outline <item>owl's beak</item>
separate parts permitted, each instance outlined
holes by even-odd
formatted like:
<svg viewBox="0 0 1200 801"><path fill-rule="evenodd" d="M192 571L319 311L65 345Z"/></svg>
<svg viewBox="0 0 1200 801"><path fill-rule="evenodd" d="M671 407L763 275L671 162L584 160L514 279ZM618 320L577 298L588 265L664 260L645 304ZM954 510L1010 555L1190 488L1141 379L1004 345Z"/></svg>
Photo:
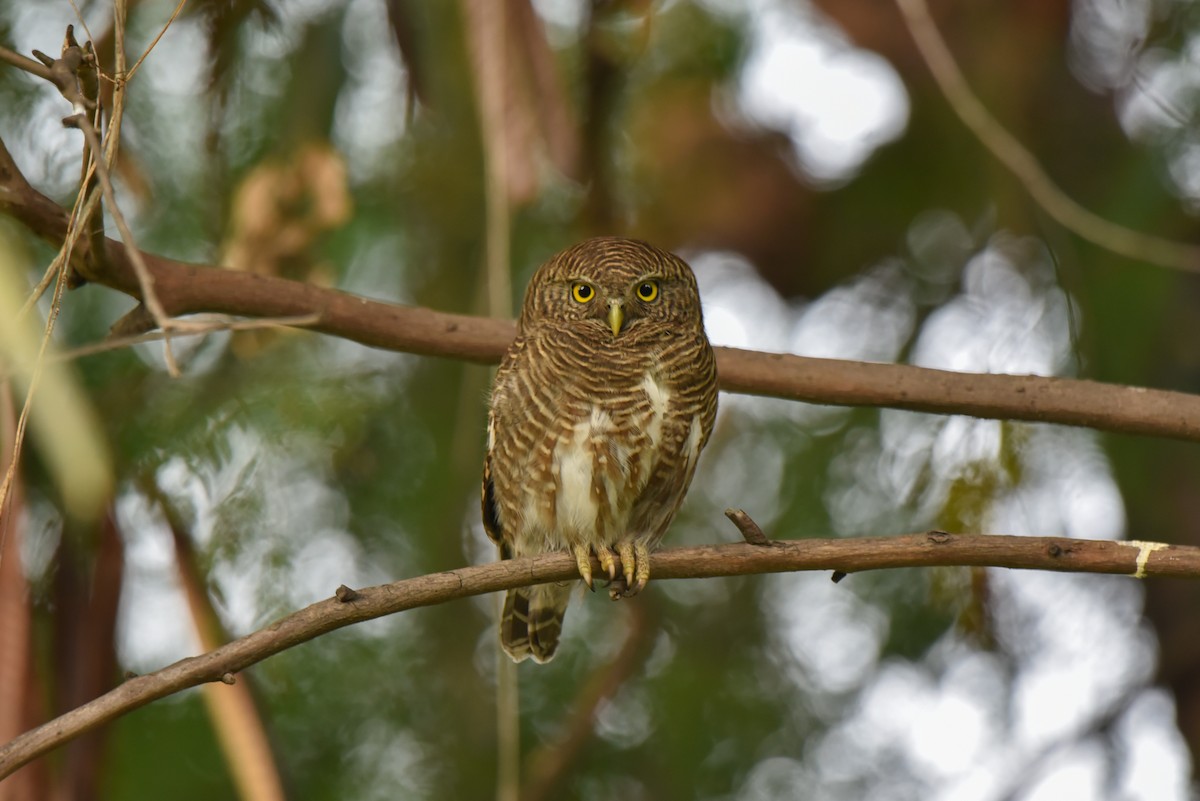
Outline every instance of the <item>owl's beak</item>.
<svg viewBox="0 0 1200 801"><path fill-rule="evenodd" d="M608 322L613 333L614 337L618 335L622 327L624 320L624 313L623 306L619 300L609 301Z"/></svg>

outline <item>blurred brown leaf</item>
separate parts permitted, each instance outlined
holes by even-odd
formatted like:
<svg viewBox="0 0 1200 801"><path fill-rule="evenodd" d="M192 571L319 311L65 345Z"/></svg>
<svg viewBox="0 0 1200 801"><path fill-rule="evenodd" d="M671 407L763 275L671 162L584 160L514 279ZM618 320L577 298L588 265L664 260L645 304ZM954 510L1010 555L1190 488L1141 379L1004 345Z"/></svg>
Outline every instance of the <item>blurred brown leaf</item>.
<svg viewBox="0 0 1200 801"><path fill-rule="evenodd" d="M486 146L502 154L508 201L519 206L536 198L540 188L539 155L544 155L550 164L563 175L576 176L579 147L577 127L541 23L528 0L511 0L501 5L489 0L464 0L463 21L477 89L478 102Z"/></svg>
<svg viewBox="0 0 1200 801"><path fill-rule="evenodd" d="M116 649L116 627L124 574L124 547L111 504L102 520L78 529L67 524L55 559L54 592L58 613L55 617L54 662L56 669L56 708L60 714L95 698L113 688L118 680ZM95 799L105 771L109 728L103 725L66 746L65 759L57 776L58 792L66 799Z"/></svg>
<svg viewBox="0 0 1200 801"><path fill-rule="evenodd" d="M821 288L813 285L805 268L810 245L811 191L802 181L792 162L790 140L776 132L736 130L718 120L713 113L712 87L706 82L670 81L647 93L631 112L630 137L638 142L638 209L636 235L671 248L689 247L738 251L751 260L766 279L783 295L814 294Z"/></svg>
<svg viewBox="0 0 1200 801"><path fill-rule="evenodd" d="M288 160L265 162L251 170L235 191L224 261L230 269L307 281L329 286L332 282L331 271L315 261L311 249L321 236L343 225L351 216L353 209L344 159L325 142L311 142L299 148Z"/></svg>

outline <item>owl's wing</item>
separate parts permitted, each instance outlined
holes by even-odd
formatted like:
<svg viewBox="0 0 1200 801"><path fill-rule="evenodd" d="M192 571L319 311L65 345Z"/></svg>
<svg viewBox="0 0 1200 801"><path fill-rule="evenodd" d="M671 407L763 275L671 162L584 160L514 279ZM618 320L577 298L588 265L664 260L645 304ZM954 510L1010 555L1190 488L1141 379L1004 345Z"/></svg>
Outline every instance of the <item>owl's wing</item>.
<svg viewBox="0 0 1200 801"><path fill-rule="evenodd" d="M501 523L493 471L494 460L500 458L497 453L498 431L498 418L497 405L502 405L509 394L514 365L524 348L524 341L519 336L502 359L494 380L489 405L487 435L487 447L484 463L481 491L481 509L484 528L490 539L499 547L501 560L512 558L511 532L504 532Z"/></svg>
<svg viewBox="0 0 1200 801"><path fill-rule="evenodd" d="M510 550L505 542L499 519L492 470L493 451L495 440L494 432L495 420L495 413L490 411L488 418L488 449L485 457L481 493L481 505L483 524L490 539L500 547L502 559L511 558Z"/></svg>

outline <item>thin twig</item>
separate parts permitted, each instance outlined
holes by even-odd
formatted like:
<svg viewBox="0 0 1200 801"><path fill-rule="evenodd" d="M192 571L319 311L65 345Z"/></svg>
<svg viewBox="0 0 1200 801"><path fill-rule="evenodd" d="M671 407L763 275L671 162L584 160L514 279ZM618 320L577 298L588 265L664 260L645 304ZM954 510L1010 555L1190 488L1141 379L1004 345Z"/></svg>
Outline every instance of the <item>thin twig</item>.
<svg viewBox="0 0 1200 801"><path fill-rule="evenodd" d="M69 4L74 12L76 18L83 30L86 37L89 41L94 41L94 39L83 15L75 0L69 0Z"/></svg>
<svg viewBox="0 0 1200 801"><path fill-rule="evenodd" d="M177 321L172 321L165 311L155 291L153 278L138 250L132 233L118 204L105 159L97 158L95 164L109 211L125 245L139 282L142 301L153 316L157 324L167 335L164 339L164 354L168 372L175 378L181 374L171 346L170 332L183 328ZM69 122L80 129L94 152L100 154L102 150L97 134L86 113L77 113L63 123ZM125 4L118 0L115 27L119 82L122 65L124 19L122 12ZM113 137L110 132L110 155L115 156L115 143L119 137Z"/></svg>
<svg viewBox="0 0 1200 801"><path fill-rule="evenodd" d="M195 327L177 336L181 338L206 335L214 333L283 328L302 328L316 324L320 319L320 315L312 314L302 316L257 320L231 320L221 317L200 317L187 321ZM168 335L159 331L139 335L116 337L51 354L45 358L48 363L65 362L154 342L160 342ZM0 382L10 377L4 370L0 368Z"/></svg>
<svg viewBox="0 0 1200 801"><path fill-rule="evenodd" d="M671 549L651 555L651 570L656 580L747 575L763 573L822 570L850 572L903 567L985 566L1083 573L1200 578L1200 547L1146 543L931 532L899 536L846 539L775 540L770 548L741 543ZM402 611L481 594L579 577L574 558L562 552L462 568L357 590L352 601L330 597L208 653L184 659L161 670L132 679L104 695L0 746L0 779L27 762L89 730L153 701L193 686L222 679L285 650L339 628ZM593 558L593 571L602 570Z"/></svg>
<svg viewBox="0 0 1200 801"><path fill-rule="evenodd" d="M288 317L248 320L233 320L217 315L200 315L187 321L190 327L179 336L197 336L228 331L232 332L284 328L303 328L315 325L321 320L321 315L315 313ZM103 341L65 351L60 354L61 359L70 360L109 351L162 340L166 335L160 331L133 336L110 338Z"/></svg>
<svg viewBox="0 0 1200 801"><path fill-rule="evenodd" d="M77 206L80 198L86 198L85 213L78 217L87 235L88 248L86 257L92 260L94 270L105 273L108 269L103 214L103 206L99 201L97 170L96 162L104 156L92 148L85 138L81 174L81 190L77 196ZM90 119L94 130L103 131L104 109L101 102L100 70L94 49L90 40L86 44L86 56L78 71L80 87L90 111ZM73 273L74 284L81 280ZM78 44L71 40L72 47Z"/></svg>
<svg viewBox="0 0 1200 801"><path fill-rule="evenodd" d="M1042 168L1033 154L1005 129L972 92L932 18L925 0L895 0L921 55L946 99L957 115L994 157L1012 172L1031 196L1051 218L1080 237L1119 255L1165 267L1192 272L1200 272L1200 248L1142 233L1111 222L1083 207L1058 187Z"/></svg>
<svg viewBox="0 0 1200 801"><path fill-rule="evenodd" d="M181 375L171 347L170 336L171 331L185 330L185 325L171 319L167 314L154 288L154 279L136 246L133 235L117 203L108 170L101 160L96 160L96 166L110 214L126 246L140 285L142 301L164 333L164 349L168 371L174 377ZM96 152L100 152L100 145L90 121L83 115L75 115L72 119L81 130Z"/></svg>
<svg viewBox="0 0 1200 801"><path fill-rule="evenodd" d="M39 349L30 371L29 379L11 450L11 460L0 484L0 513L4 510L15 479L15 474L23 448L28 419L41 378L47 351L62 303L64 290L68 284L71 255L81 231L79 220L87 218L88 210L96 206L98 198L93 195L90 202L83 202L82 195L77 195L60 250L47 273L18 313L18 321L25 315L56 275L57 280ZM72 27L68 25L63 53L67 58L56 61L34 50L35 55L49 68L54 82L86 121L89 99L81 92L74 77L86 56L74 38ZM4 543L7 530L0 531L0 560L4 551Z"/></svg>
<svg viewBox="0 0 1200 801"><path fill-rule="evenodd" d="M115 158L119 131L119 114L123 99L122 95L124 59L124 1L116 0L114 27L116 38L117 80L118 88L114 105L114 120L111 127L106 158L98 157L104 150L88 113L95 105L80 89L76 74L89 55L74 40L72 25L68 27L62 55L58 60L50 59L38 51L33 51L49 69L52 81L72 107L73 114L63 120L64 125L78 128L83 134L90 151L98 156L93 161L112 218L127 248L130 263L138 280L140 298L155 320L157 326L165 332L164 347L167 370L175 378L181 374L171 349L170 332L188 329L186 324L171 320L165 311L154 289L154 281L116 199L108 168Z"/></svg>
<svg viewBox="0 0 1200 801"><path fill-rule="evenodd" d="M32 409L32 403L41 379L45 362L45 356L61 307L63 294L67 283L67 269L60 269L55 289L40 345L29 375L25 398L18 420L11 453L11 459L0 487L0 513L4 510L15 480L16 469L20 462L28 419ZM4 551L5 530L0 532L0 559ZM63 264L67 263L67 259L63 259Z"/></svg>
<svg viewBox="0 0 1200 801"><path fill-rule="evenodd" d="M159 32L150 43L134 64L125 75L124 79L126 83L131 79L138 70L143 62L155 48L168 29L179 15L186 4L188 0L179 0L174 10L167 21Z"/></svg>
<svg viewBox="0 0 1200 801"><path fill-rule="evenodd" d="M62 244L59 251L19 311L17 316L19 320L30 312L49 287L64 264L69 263L72 252L80 234L76 221L88 217L99 202L100 193L94 192L89 194L81 209L79 203L81 196L77 196L76 204L71 213L71 221L70 234Z"/></svg>
<svg viewBox="0 0 1200 801"><path fill-rule="evenodd" d="M64 291L68 283L72 250L80 234L79 210L92 208L79 194L76 198L63 243L51 268L58 277L35 361L29 370L29 380L11 451L11 461L0 484L0 513L4 509L15 481L16 470L22 453L26 429L34 398L42 377L46 354L61 307ZM34 54L49 71L50 79L68 101L79 118L87 123L89 110L96 108L95 102L87 96L86 89L93 88L89 79L86 87L81 87L79 73L91 61L94 67L94 55L82 48L75 39L72 26L68 24L62 49L62 58L55 60L36 50ZM45 278L18 314L18 319L22 317L44 290ZM4 551L6 530L0 532L0 560ZM99 148L92 145L92 154L99 153Z"/></svg>
<svg viewBox="0 0 1200 801"><path fill-rule="evenodd" d="M53 82L53 76L49 69L40 63L8 48L0 45L0 62L4 62L44 80Z"/></svg>

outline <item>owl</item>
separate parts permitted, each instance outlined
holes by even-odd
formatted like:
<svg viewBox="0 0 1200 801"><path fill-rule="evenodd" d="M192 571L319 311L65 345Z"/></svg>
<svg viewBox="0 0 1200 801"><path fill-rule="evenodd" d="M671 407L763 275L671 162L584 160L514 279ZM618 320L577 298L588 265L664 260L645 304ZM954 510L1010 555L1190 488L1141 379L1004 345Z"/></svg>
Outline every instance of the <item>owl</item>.
<svg viewBox="0 0 1200 801"><path fill-rule="evenodd" d="M501 362L491 391L481 510L488 535L498 544L502 559L556 552L572 553L584 584L592 588L591 555L603 567L613 599L638 593L649 579L649 552L662 538L682 502L714 424L717 402L717 379L714 354L704 330L695 274L683 260L643 242L619 238L594 238L558 253L538 269L527 288L518 323L518 335ZM551 659L557 648L568 602L577 581L509 590L499 626L502 647L516 662L531 657L540 664Z"/></svg>

